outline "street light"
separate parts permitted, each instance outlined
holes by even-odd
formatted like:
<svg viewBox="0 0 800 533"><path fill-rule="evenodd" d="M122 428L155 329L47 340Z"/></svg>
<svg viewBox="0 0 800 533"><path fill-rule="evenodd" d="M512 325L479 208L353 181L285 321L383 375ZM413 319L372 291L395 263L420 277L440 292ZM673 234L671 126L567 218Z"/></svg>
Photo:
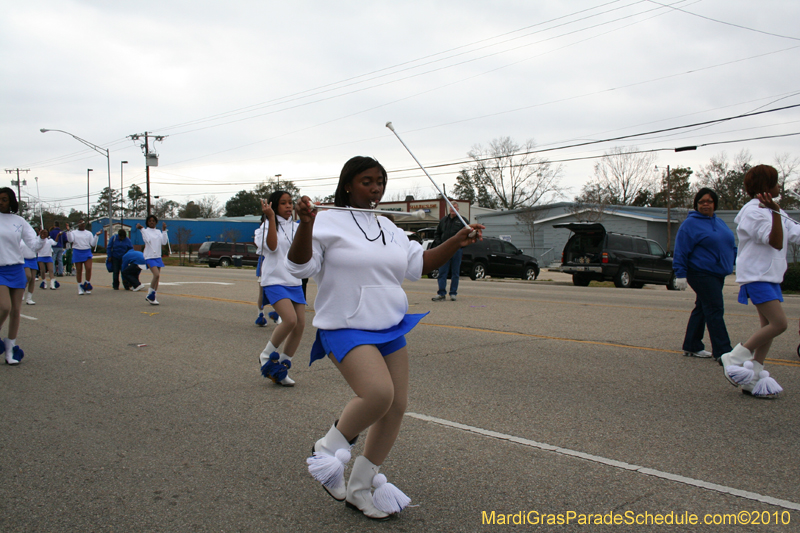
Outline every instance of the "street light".
<svg viewBox="0 0 800 533"><path fill-rule="evenodd" d="M120 204L121 202L120 209L120 227L122 227L124 219L124 197L123 174L123 165L128 163L128 161L121 161L120 169L120 182L121 186L120 189L121 197Z"/></svg>
<svg viewBox="0 0 800 533"><path fill-rule="evenodd" d="M89 173L94 170L92 169L87 169L87 210L86 214L87 222L89 222L90 198L90 191L89 182L90 184Z"/></svg>
<svg viewBox="0 0 800 533"><path fill-rule="evenodd" d="M40 128L40 132L45 133L53 131L67 134L92 149L103 155L107 158L108 184L109 194L108 203L109 231L111 231L112 223L112 205L111 190L110 167L110 157L109 150L100 147L64 130ZM87 206L87 219L89 216L89 211ZM88 172L87 174L87 182L88 180Z"/></svg>

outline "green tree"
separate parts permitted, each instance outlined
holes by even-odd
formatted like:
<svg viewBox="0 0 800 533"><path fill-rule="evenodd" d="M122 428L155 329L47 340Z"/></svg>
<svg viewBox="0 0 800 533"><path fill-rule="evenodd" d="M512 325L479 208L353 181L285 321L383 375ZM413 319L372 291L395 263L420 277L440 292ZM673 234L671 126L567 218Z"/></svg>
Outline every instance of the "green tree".
<svg viewBox="0 0 800 533"><path fill-rule="evenodd" d="M160 220L165 219L176 218L180 207L179 203L172 200L159 199L151 208L151 213L155 215Z"/></svg>
<svg viewBox="0 0 800 533"><path fill-rule="evenodd" d="M735 157L734 162L729 162L725 153L723 152L711 158L709 165L702 167L698 174L698 183L702 186L712 188L719 196L718 209L737 210L750 200L749 196L744 192L744 176L751 167L751 156L747 150L742 150Z"/></svg>
<svg viewBox="0 0 800 533"><path fill-rule="evenodd" d="M200 206L193 201L189 201L181 207L178 212L179 219L180 218L195 219L199 217L201 211Z"/></svg>
<svg viewBox="0 0 800 533"><path fill-rule="evenodd" d="M667 189L669 188L670 207L692 209L694 196L690 179L693 173L692 169L688 167L676 167L669 170L669 187L667 181L666 168L663 173L660 184L660 190L654 194L651 201L648 205L655 207L667 207Z"/></svg>
<svg viewBox="0 0 800 533"><path fill-rule="evenodd" d="M253 191L257 198L258 199L267 199L274 192L280 190L287 192L292 196L293 200L299 199L300 195L300 190L291 180L282 180L278 177L274 177L266 180L257 186ZM256 212L250 214L260 213L260 204Z"/></svg>
<svg viewBox="0 0 800 533"><path fill-rule="evenodd" d="M120 203L122 198L121 194L116 190L105 187L102 191L96 203L92 208L90 215L91 218L99 218L109 216L109 198L111 203L111 218L119 218Z"/></svg>
<svg viewBox="0 0 800 533"><path fill-rule="evenodd" d="M260 199L254 191L241 190L225 203L225 216L232 217L238 216L253 215L261 212L261 206Z"/></svg>
<svg viewBox="0 0 800 533"><path fill-rule="evenodd" d="M146 216L146 194L138 185L134 184L129 187L127 196L128 198L128 204L126 212L126 217L139 218Z"/></svg>

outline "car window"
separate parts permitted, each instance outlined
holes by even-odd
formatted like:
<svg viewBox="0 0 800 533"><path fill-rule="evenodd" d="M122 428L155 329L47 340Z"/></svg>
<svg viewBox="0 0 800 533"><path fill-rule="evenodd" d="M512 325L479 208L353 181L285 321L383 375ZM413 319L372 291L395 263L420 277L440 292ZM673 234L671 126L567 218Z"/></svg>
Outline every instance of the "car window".
<svg viewBox="0 0 800 533"><path fill-rule="evenodd" d="M608 248L616 251L627 252L633 252L633 247L632 238L628 236L612 234L608 234Z"/></svg>
<svg viewBox="0 0 800 533"><path fill-rule="evenodd" d="M662 247L657 243L653 241L648 241L649 246L650 248L650 252L652 255L661 256L661 257L665 256L665 253Z"/></svg>
<svg viewBox="0 0 800 533"><path fill-rule="evenodd" d="M648 242L642 239L634 239L636 253L648 255L650 254L650 250L648 244Z"/></svg>
<svg viewBox="0 0 800 533"><path fill-rule="evenodd" d="M210 249L213 251L223 251L227 249L229 246L225 243L213 243Z"/></svg>
<svg viewBox="0 0 800 533"><path fill-rule="evenodd" d="M504 253L512 255L516 254L517 248L512 244L504 241L503 243L502 241L503 251Z"/></svg>
<svg viewBox="0 0 800 533"><path fill-rule="evenodd" d="M246 249L244 244L236 244L235 247L235 253L238 255L242 255L244 254Z"/></svg>
<svg viewBox="0 0 800 533"><path fill-rule="evenodd" d="M248 244L247 247L247 253L250 254L257 254L257 249L255 245L252 245Z"/></svg>
<svg viewBox="0 0 800 533"><path fill-rule="evenodd" d="M489 246L488 247L490 252L495 253L502 253L503 251L502 242L493 240L488 242Z"/></svg>

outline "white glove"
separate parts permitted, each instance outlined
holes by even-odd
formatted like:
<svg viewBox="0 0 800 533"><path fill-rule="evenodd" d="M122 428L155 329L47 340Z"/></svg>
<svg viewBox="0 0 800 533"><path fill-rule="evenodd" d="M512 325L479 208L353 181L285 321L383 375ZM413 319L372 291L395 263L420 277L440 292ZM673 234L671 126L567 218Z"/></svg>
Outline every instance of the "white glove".
<svg viewBox="0 0 800 533"><path fill-rule="evenodd" d="M676 278L675 285L677 289L683 291L687 289L688 285L687 279L685 278Z"/></svg>

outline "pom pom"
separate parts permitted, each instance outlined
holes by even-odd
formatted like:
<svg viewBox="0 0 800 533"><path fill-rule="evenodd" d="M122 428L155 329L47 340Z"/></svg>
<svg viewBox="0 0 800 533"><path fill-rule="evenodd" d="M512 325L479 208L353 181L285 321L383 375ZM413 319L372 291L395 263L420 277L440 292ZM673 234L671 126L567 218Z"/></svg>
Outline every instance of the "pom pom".
<svg viewBox="0 0 800 533"><path fill-rule="evenodd" d="M257 319L255 320L255 324L262 327L266 325L267 321L263 313L260 313Z"/></svg>
<svg viewBox="0 0 800 533"><path fill-rule="evenodd" d="M280 318L277 312L273 311L272 311L268 313L269 318L273 320L273 321L277 323L278 319Z"/></svg>
<svg viewBox="0 0 800 533"><path fill-rule="evenodd" d="M273 351L269 356L269 359L278 363L280 356L277 351Z"/></svg>
<svg viewBox="0 0 800 533"><path fill-rule="evenodd" d="M307 458L309 472L314 478L325 486L334 489L339 489L344 488L344 473L345 465L350 461L351 455L350 450L345 447L336 451L334 456L315 452L312 457Z"/></svg>
<svg viewBox="0 0 800 533"><path fill-rule="evenodd" d="M752 361L745 361L743 366L732 365L728 367L726 371L729 377L735 382L740 385L750 384L754 376L753 365Z"/></svg>
<svg viewBox="0 0 800 533"><path fill-rule="evenodd" d="M40 284L40 289L44 289L46 286L45 281L42 281Z"/></svg>
<svg viewBox="0 0 800 533"><path fill-rule="evenodd" d="M281 360L280 363L285 366L287 370L292 368L292 363L290 359L288 358Z"/></svg>
<svg viewBox="0 0 800 533"><path fill-rule="evenodd" d="M373 503L376 508L384 513L393 514L402 511L412 500L393 484L387 482L386 476L382 474L376 474L373 478L372 482L375 489L373 495Z"/></svg>
<svg viewBox="0 0 800 533"><path fill-rule="evenodd" d="M782 387L771 377L768 371L764 370L760 372L760 378L755 385L752 392L752 395L758 397L772 397L776 396L783 391Z"/></svg>
<svg viewBox="0 0 800 533"><path fill-rule="evenodd" d="M18 364L22 360L24 356L24 352L20 347L15 345L12 350L12 359L16 361Z"/></svg>
<svg viewBox="0 0 800 533"><path fill-rule="evenodd" d="M57 281L55 281L55 286L56 288L60 288L60 283Z"/></svg>
<svg viewBox="0 0 800 533"><path fill-rule="evenodd" d="M85 283L86 289L84 289L90 291L93 290L93 287L90 282L86 281L88 282Z"/></svg>
<svg viewBox="0 0 800 533"><path fill-rule="evenodd" d="M283 381L286 377L288 373L287 367L278 362L279 356L278 352L272 352L268 361L262 365L261 370L262 376L270 379L275 383Z"/></svg>

